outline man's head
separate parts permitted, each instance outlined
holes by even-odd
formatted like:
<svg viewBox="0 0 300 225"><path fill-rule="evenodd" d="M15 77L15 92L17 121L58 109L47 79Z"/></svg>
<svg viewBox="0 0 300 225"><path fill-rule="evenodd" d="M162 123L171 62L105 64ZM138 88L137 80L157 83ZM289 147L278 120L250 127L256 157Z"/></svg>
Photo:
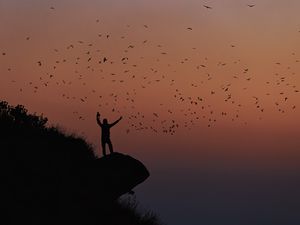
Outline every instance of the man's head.
<svg viewBox="0 0 300 225"><path fill-rule="evenodd" d="M103 119L103 124L108 124L108 123L107 119Z"/></svg>

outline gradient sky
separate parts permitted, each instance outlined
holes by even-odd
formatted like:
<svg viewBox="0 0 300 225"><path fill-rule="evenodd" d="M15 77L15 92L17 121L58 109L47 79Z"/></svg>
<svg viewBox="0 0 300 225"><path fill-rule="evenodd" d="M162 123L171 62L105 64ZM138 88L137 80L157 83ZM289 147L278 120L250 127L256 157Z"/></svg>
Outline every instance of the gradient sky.
<svg viewBox="0 0 300 225"><path fill-rule="evenodd" d="M248 1L244 0L210 1L191 0L187 1L87 0L42 1L34 0L0 0L0 97L12 104L23 104L31 111L48 116L50 125L58 125L70 133L74 132L85 137L95 148L99 155L99 129L94 121L97 110L111 122L121 115L125 118L112 132L112 140L116 150L133 155L145 163L151 172L151 178L137 189L137 197L145 208L150 208L159 213L163 221L168 224L273 224L276 217L283 224L299 224L300 219L297 215L299 208L294 200L300 200L299 192L295 187L300 174L300 142L299 138L300 128L300 76L300 2L296 0L284 1L274 0ZM203 4L213 8L208 10ZM253 3L254 7L246 6Z"/></svg>

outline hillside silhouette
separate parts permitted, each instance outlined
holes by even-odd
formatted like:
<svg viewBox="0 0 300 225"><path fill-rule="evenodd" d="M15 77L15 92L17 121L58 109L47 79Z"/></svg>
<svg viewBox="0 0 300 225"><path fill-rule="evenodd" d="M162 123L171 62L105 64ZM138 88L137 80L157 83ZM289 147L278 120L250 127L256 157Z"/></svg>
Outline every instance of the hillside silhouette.
<svg viewBox="0 0 300 225"><path fill-rule="evenodd" d="M127 193L132 193L133 188L147 179L149 173L143 164L130 156L119 153L114 153L101 158L96 157L91 146L81 138L74 135L68 135L56 128L47 126L47 118L42 115L30 114L23 105L11 106L3 100L0 104L0 159L2 184L1 197L1 210L4 216L0 219L2 224L19 224L46 225L51 224L98 225L102 224L109 225L156 225L160 224L156 215L151 212L142 212L137 209L137 202L133 200L119 201L119 197Z"/></svg>

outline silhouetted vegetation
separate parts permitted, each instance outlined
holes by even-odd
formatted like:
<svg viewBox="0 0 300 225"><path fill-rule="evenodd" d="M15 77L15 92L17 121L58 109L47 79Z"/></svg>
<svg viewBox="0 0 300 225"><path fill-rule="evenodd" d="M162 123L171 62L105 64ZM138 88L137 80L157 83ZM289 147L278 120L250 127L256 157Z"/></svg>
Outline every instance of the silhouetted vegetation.
<svg viewBox="0 0 300 225"><path fill-rule="evenodd" d="M128 201L120 201L117 199L111 199L108 203L107 199L101 203L101 198L97 197L97 202L90 199L94 194L93 190L84 189L85 193L81 193L82 189L80 185L80 174L88 168L90 164L96 160L92 147L81 138L74 135L67 135L55 127L47 126L47 118L42 115L30 114L23 105L18 105L14 107L3 101L0 104L0 144L1 148L0 155L1 175L4 188L1 194L1 208L5 216L0 219L4 221L6 220L11 222L4 224L35 224L39 225L50 224L79 224L85 225L92 224L97 225L101 224L110 225L110 224L153 225L159 224L156 216L151 213L140 213L136 208L136 202ZM82 194L78 197L78 193Z"/></svg>

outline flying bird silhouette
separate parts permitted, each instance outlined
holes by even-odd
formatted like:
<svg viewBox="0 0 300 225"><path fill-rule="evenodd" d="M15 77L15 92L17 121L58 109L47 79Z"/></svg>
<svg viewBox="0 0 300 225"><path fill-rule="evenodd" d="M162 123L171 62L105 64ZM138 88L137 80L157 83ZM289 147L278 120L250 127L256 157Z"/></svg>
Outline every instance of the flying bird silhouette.
<svg viewBox="0 0 300 225"><path fill-rule="evenodd" d="M202 6L205 7L207 9L212 9L212 7L205 5Z"/></svg>

